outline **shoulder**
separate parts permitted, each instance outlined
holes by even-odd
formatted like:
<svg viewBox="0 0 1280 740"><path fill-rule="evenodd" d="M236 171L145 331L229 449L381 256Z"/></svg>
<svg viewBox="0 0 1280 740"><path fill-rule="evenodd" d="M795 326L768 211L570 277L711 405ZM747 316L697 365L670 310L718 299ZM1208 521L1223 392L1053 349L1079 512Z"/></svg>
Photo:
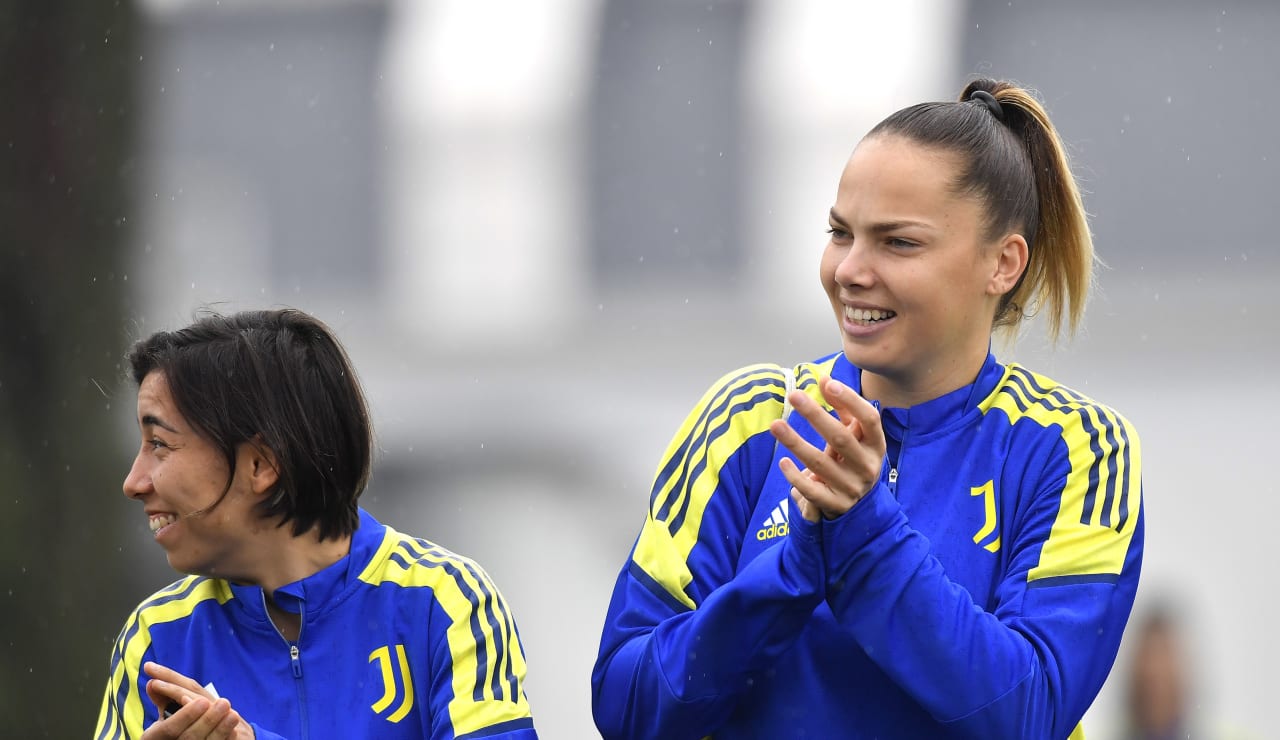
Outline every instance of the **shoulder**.
<svg viewBox="0 0 1280 740"><path fill-rule="evenodd" d="M462 595L470 598L497 593L496 589L486 572L476 561L427 540L399 532L388 526L382 545L359 579L373 586L391 585L406 588L425 588L437 593L437 598L443 592Z"/></svg>
<svg viewBox="0 0 1280 740"><path fill-rule="evenodd" d="M842 355L838 352L822 358L790 366L771 363L760 363L743 366L721 375L704 394L690 419L698 418L707 421L733 416L740 423L745 416L748 421L746 425L756 431L763 430L773 420L779 418L786 403L786 393L791 389L799 389L820 400L817 384L820 377L831 375L835 364ZM749 419L754 419L756 423L750 424Z"/></svg>
<svg viewBox="0 0 1280 740"><path fill-rule="evenodd" d="M1014 363L1007 366L1003 377L993 392L981 405L984 411L999 409L1007 415L1011 423L1029 421L1040 427L1052 429L1067 438L1068 444L1077 436L1088 438L1105 437L1110 440L1112 446L1122 443L1127 446L1137 447L1138 441L1136 429L1120 412L1048 377Z"/></svg>
<svg viewBox="0 0 1280 740"><path fill-rule="evenodd" d="M132 646L144 648L152 643L153 629L161 625L174 625L192 618L202 604L223 604L234 597L226 581L200 576L187 576L156 592L140 603L126 621L117 638L117 652L122 653Z"/></svg>
<svg viewBox="0 0 1280 740"><path fill-rule="evenodd" d="M134 618L144 624L155 624L176 621L190 616L200 605L209 602L224 603L234 597L230 588L224 580L199 576L187 576L157 591L140 603L134 612Z"/></svg>

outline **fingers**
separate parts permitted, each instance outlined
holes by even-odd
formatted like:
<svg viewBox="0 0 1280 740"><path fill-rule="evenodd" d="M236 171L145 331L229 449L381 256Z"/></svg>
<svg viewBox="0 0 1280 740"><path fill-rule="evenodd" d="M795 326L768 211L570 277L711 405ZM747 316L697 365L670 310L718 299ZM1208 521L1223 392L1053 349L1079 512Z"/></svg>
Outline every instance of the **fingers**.
<svg viewBox="0 0 1280 740"><path fill-rule="evenodd" d="M807 521L817 522L820 516L837 516L833 512L842 511L840 499L828 486L809 472L800 470L791 459L783 457L779 463L779 467L792 486L790 494L801 514Z"/></svg>
<svg viewBox="0 0 1280 740"><path fill-rule="evenodd" d="M883 457L883 441L878 451L856 435L857 429L852 429L831 416L821 405L803 394L797 394L793 404L796 409L826 441L826 448L821 450L803 438L785 421L779 420L772 423L770 429L776 439L792 453L819 481L837 490L859 497L878 479ZM801 486L802 493L807 491Z"/></svg>
<svg viewBox="0 0 1280 740"><path fill-rule="evenodd" d="M790 492L790 496L798 511L804 519L812 523L817 522L821 514L817 507L802 495L797 489L793 487Z"/></svg>
<svg viewBox="0 0 1280 740"><path fill-rule="evenodd" d="M165 666L148 660L143 665L143 670L149 677L179 686L197 695L208 696L203 688L194 680Z"/></svg>
<svg viewBox="0 0 1280 740"><path fill-rule="evenodd" d="M822 378L818 388L837 415L833 416L822 405L803 392L794 392L788 397L793 407L825 441L825 448L821 450L803 437L783 419L770 424L770 433L804 465L803 470L789 459L780 460L780 468L799 496L816 507L824 517L833 518L844 513L873 487L881 474L885 452L885 442L878 409L847 386L831 378ZM810 518L802 506L802 515Z"/></svg>
<svg viewBox="0 0 1280 740"><path fill-rule="evenodd" d="M185 706L196 698L208 698L189 691L178 685L157 679L150 679L146 685L146 692L149 698L157 708L159 716L163 717L167 713L173 714L172 708L175 704L179 707Z"/></svg>
<svg viewBox="0 0 1280 740"><path fill-rule="evenodd" d="M819 380L819 388L824 398L835 410L841 422L847 426L855 420L861 432L857 439L871 445L873 449L878 449L882 457L884 450L884 435L880 415L875 406L846 385L830 377L824 377Z"/></svg>
<svg viewBox="0 0 1280 740"><path fill-rule="evenodd" d="M228 699L219 699L212 702L204 698L197 698L192 700L176 713L152 725L143 736L146 740L190 739L227 740L234 737L243 720L232 708Z"/></svg>

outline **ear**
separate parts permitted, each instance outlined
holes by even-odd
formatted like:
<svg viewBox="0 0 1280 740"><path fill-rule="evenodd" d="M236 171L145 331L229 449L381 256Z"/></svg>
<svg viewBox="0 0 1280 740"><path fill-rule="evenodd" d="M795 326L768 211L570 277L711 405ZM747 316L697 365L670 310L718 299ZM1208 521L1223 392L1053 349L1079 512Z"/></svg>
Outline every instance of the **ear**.
<svg viewBox="0 0 1280 740"><path fill-rule="evenodd" d="M1013 290L1027 267L1029 256L1029 250L1026 240L1021 234L1013 233L1007 235L997 244L993 268L986 290L988 295L1001 296Z"/></svg>
<svg viewBox="0 0 1280 740"><path fill-rule="evenodd" d="M278 462L274 451L266 445L259 435L255 438L240 445L236 469L242 471L248 478L252 492L257 495L261 495L273 489L279 479Z"/></svg>

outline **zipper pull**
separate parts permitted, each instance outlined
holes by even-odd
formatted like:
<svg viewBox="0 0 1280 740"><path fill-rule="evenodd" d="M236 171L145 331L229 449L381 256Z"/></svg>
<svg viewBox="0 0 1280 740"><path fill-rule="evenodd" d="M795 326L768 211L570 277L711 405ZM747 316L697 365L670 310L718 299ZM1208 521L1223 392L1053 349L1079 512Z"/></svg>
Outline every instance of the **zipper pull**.
<svg viewBox="0 0 1280 740"><path fill-rule="evenodd" d="M898 471L896 467L891 467L888 473L888 478L887 478L889 490L896 496L896 485L898 478Z"/></svg>
<svg viewBox="0 0 1280 740"><path fill-rule="evenodd" d="M290 657L293 673L296 678L302 678L302 672L300 660L300 648L295 644L290 645Z"/></svg>

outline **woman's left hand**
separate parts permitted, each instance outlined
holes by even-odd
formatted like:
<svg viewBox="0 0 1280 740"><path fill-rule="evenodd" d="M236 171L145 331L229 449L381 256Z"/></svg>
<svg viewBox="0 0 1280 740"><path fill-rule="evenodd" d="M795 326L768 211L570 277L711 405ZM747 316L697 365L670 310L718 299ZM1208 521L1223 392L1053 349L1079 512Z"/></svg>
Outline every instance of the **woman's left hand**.
<svg viewBox="0 0 1280 740"><path fill-rule="evenodd" d="M828 377L819 380L819 390L838 415L834 418L819 404L802 391L793 391L788 398L796 411L807 420L826 442L825 448L820 450L805 440L783 419L770 424L770 432L807 467L803 471L788 457L780 460L780 469L793 487L792 496L805 519L816 522L819 514L828 519L834 519L847 511L871 490L880 477L886 452L886 444L879 414L875 407L847 386Z"/></svg>

